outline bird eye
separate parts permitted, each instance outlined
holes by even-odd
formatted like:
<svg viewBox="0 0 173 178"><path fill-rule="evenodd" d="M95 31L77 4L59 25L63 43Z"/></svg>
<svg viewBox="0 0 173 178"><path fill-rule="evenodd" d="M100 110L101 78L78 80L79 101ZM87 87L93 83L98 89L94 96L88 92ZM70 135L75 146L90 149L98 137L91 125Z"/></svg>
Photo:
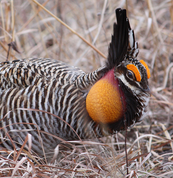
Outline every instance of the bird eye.
<svg viewBox="0 0 173 178"><path fill-rule="evenodd" d="M134 80L135 80L135 77L133 72L129 70L128 69L126 75L129 79Z"/></svg>

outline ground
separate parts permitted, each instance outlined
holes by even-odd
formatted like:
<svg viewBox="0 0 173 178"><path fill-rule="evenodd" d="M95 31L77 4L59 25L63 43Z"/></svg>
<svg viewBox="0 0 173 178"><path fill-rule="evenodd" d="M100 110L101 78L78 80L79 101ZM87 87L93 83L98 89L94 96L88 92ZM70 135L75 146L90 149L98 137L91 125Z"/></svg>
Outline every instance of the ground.
<svg viewBox="0 0 173 178"><path fill-rule="evenodd" d="M12 49L10 49L9 60L21 58L36 57L54 58L75 66L79 67L86 72L92 71L103 65L106 61L108 45L111 39L112 29L115 18L115 8L126 8L130 19L131 27L134 31L139 45L139 51L138 60L143 59L149 66L151 73L151 77L149 81L151 92L152 94L145 118L141 123L128 130L127 141L127 145L129 172L129 177L172 177L173 171L173 146L172 141L173 125L173 97L172 93L173 89L172 69L173 65L173 1L169 0L136 0L132 1L124 0L67 0L47 1L39 0L38 2L72 29L72 31L58 21L44 9L37 5L35 1L29 0L26 1L0 0L0 61L6 60L9 42L15 41L19 54ZM61 155L55 163L49 164L44 162L33 164L30 158L25 157L21 160L17 158L11 159L0 154L0 177L9 177L12 175L15 177L123 177L127 174L124 142L125 138L125 132L120 132L108 138L103 138L103 142L87 142L81 143L69 150L63 151L60 147L57 153ZM92 45L96 47L97 51L92 48ZM83 39L88 40L88 45Z"/></svg>

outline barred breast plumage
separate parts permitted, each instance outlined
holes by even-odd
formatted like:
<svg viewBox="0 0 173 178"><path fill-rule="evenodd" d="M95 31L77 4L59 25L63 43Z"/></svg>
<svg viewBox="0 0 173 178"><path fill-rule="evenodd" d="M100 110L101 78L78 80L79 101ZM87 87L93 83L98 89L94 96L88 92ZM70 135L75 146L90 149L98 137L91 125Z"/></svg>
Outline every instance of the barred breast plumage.
<svg viewBox="0 0 173 178"><path fill-rule="evenodd" d="M64 122L50 114L52 113L58 116L68 123L78 133L81 138L90 137L89 132L84 132L84 130L91 129L91 125L87 123L90 120L85 108L85 100L88 88L87 84L84 80L86 79L92 82L88 85L91 85L99 79L99 70L87 75L82 71L74 67L71 67L57 60L32 58L33 59L22 60L18 60L10 62L6 62L0 63L0 77L1 81L0 86L0 111L2 120L0 124L3 134L1 133L1 137L5 138L5 133L9 131L13 133L9 135L20 144L24 140L28 131L33 135L33 149L37 152L41 150L41 144L38 144L39 136L37 129L60 137L66 140L74 139L78 139L78 137L70 127ZM58 143L57 140L45 134L40 133L43 140L44 149L46 150L54 147ZM11 142L7 136L8 141L2 140L6 148L11 148ZM30 109L40 109L42 111L31 111ZM23 110L20 108L29 108L27 110ZM44 111L50 112L48 113L40 112Z"/></svg>
<svg viewBox="0 0 173 178"><path fill-rule="evenodd" d="M144 61L139 61L136 59L138 52L138 46L126 15L126 10L116 9L117 20L117 24L114 24L114 33L109 48L109 53L107 62L105 66L93 72L88 74L76 68L59 61L51 59L33 58L0 63L0 113L1 119L0 124L1 144L8 149L18 148L22 145L28 132L32 135L32 150L42 156L44 150L46 154L52 152L57 145L62 139L67 140L71 140L92 138L112 134L116 131L121 130L141 120L148 102L150 94L149 95L148 79L150 75L148 67Z"/></svg>

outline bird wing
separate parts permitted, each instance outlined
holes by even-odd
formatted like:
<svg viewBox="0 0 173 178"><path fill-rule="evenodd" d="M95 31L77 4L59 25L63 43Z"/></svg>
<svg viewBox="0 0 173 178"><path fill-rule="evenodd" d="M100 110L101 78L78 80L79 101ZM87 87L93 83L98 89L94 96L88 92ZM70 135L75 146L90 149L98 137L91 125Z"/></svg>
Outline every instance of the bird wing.
<svg viewBox="0 0 173 178"><path fill-rule="evenodd" d="M0 90L2 91L9 88L25 88L29 86L37 86L41 83L45 85L49 84L50 80L57 80L57 82L59 82L63 84L66 82L72 83L78 76L85 73L81 70L75 67L71 66L69 66L66 64L57 60L50 59L36 58L29 58L31 59L16 60L9 62L1 62L0 65Z"/></svg>

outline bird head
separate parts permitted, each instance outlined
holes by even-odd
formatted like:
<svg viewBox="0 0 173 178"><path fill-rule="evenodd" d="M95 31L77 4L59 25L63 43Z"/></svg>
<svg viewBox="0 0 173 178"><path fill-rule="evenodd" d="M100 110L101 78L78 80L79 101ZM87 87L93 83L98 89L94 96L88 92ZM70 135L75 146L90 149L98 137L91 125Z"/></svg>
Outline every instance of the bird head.
<svg viewBox="0 0 173 178"><path fill-rule="evenodd" d="M105 126L108 128L109 132L117 131L125 129L125 125L130 126L142 119L149 101L150 96L150 92L148 82L149 77L150 79L150 71L146 63L142 60L138 61L137 56L139 51L138 48L138 44L135 39L134 31L131 29L129 21L126 15L126 9L116 9L117 23L114 23L113 33L111 42L109 46L108 54L108 58L106 64L106 71L103 77L93 85L88 94L86 100L86 107L91 119L95 122Z"/></svg>

